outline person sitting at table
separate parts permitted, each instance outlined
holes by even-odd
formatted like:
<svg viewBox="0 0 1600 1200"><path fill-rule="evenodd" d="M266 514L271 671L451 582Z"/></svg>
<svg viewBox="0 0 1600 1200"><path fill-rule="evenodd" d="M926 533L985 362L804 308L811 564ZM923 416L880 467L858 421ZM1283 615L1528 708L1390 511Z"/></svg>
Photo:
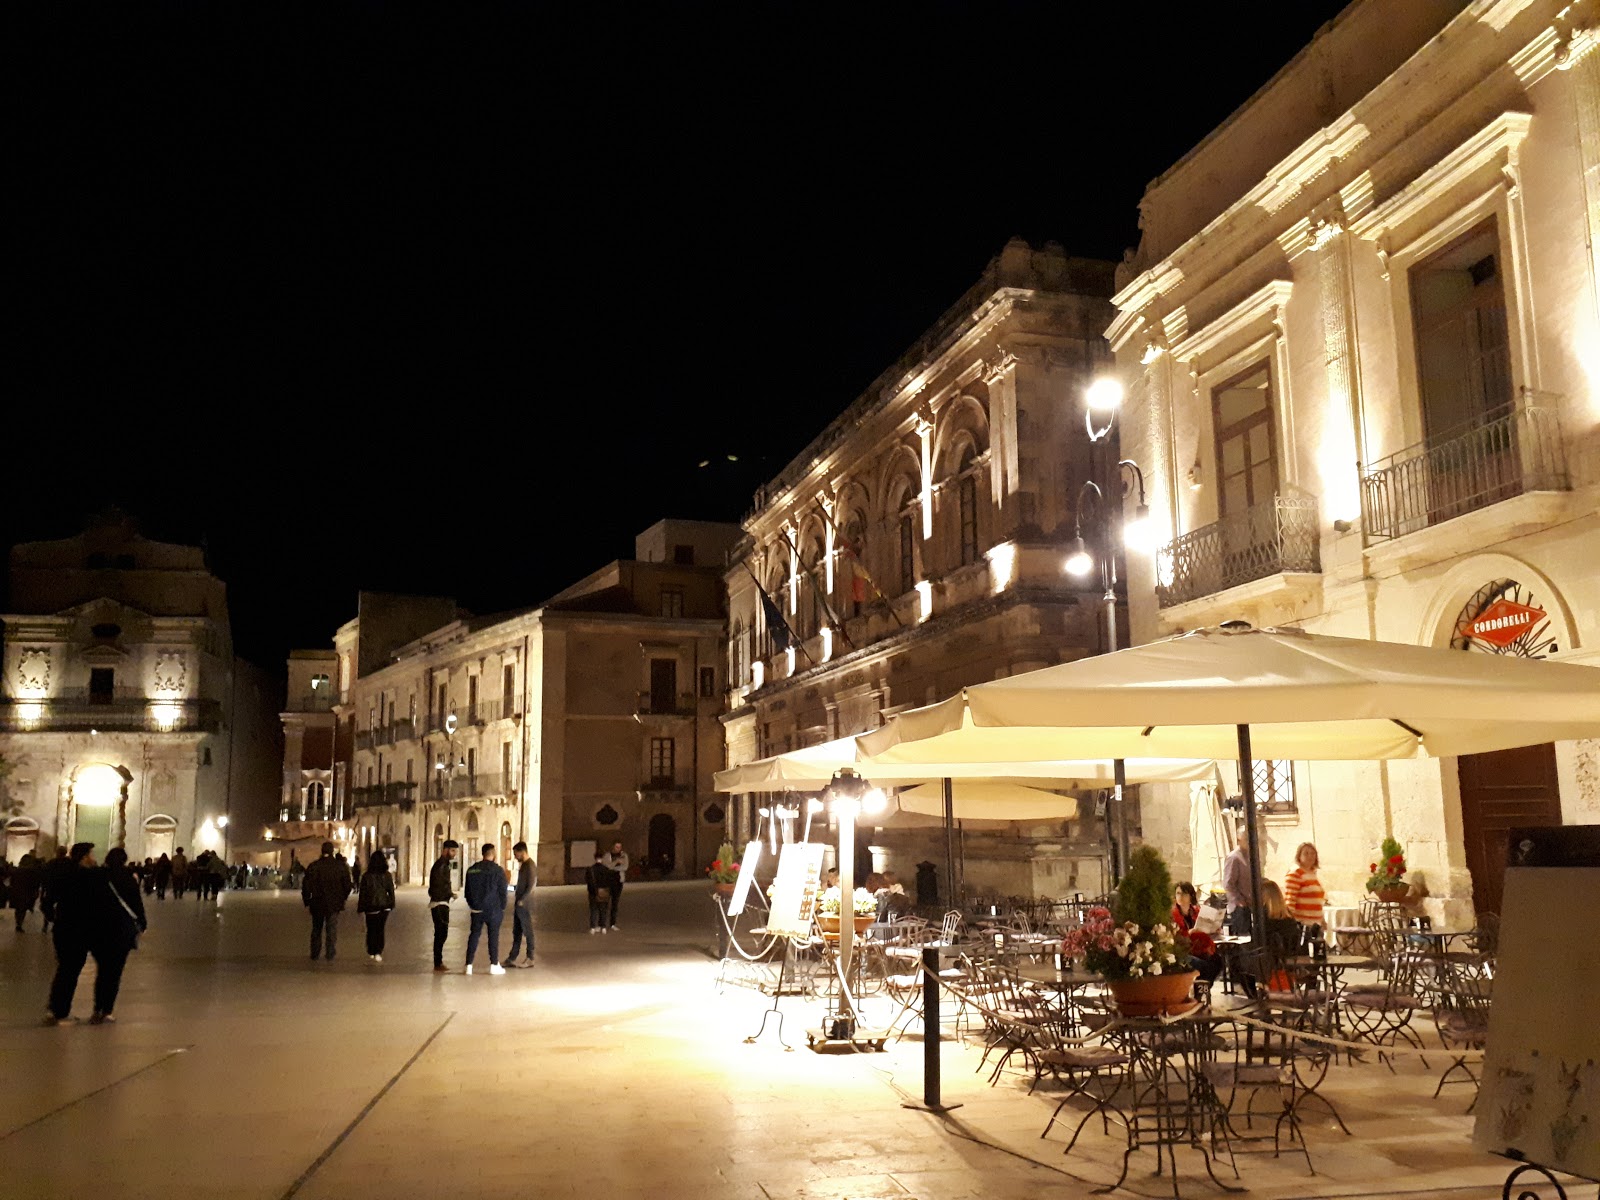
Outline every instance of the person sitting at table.
<svg viewBox="0 0 1600 1200"><path fill-rule="evenodd" d="M1206 983L1213 983L1220 973L1223 965L1215 943L1210 935L1195 928L1195 923L1200 914L1200 906L1196 889L1192 883L1185 881L1176 885L1174 906L1172 911L1174 927L1190 939L1190 967L1198 972Z"/></svg>
<svg viewBox="0 0 1600 1200"><path fill-rule="evenodd" d="M1274 880L1262 880L1261 891L1266 921L1266 944L1273 954L1282 959L1299 954L1303 943L1304 934L1301 924L1291 916L1285 900L1283 891Z"/></svg>
<svg viewBox="0 0 1600 1200"><path fill-rule="evenodd" d="M884 871L882 875L884 886L888 891L894 894L904 896L905 892L903 885L901 885L895 872L891 871Z"/></svg>
<svg viewBox="0 0 1600 1200"><path fill-rule="evenodd" d="M1305 842L1298 847L1295 854L1296 866L1287 873L1283 891L1289 915L1305 927L1308 933L1314 929L1320 930L1323 923L1323 912L1326 899L1324 889L1317 876L1319 861L1318 851L1313 843Z"/></svg>

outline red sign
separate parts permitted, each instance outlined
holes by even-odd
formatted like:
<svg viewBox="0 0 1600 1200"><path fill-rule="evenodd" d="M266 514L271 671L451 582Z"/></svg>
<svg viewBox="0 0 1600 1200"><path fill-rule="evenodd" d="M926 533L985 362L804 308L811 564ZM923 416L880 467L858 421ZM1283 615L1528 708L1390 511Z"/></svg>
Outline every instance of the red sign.
<svg viewBox="0 0 1600 1200"><path fill-rule="evenodd" d="M1466 632L1469 637L1501 649L1508 647L1530 630L1536 622L1547 615L1544 610L1501 598L1494 601L1466 626Z"/></svg>

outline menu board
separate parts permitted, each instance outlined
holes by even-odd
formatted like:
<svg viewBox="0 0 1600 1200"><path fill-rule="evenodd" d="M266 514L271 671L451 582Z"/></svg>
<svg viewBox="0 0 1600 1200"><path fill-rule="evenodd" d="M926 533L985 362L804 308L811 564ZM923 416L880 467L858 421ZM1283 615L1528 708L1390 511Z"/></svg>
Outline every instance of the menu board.
<svg viewBox="0 0 1600 1200"><path fill-rule="evenodd" d="M824 843L801 842L786 844L781 848L776 876L773 887L771 911L767 923L767 930L773 935L796 937L809 936L821 877L823 858L826 847Z"/></svg>
<svg viewBox="0 0 1600 1200"><path fill-rule="evenodd" d="M739 916L745 908L754 879L756 865L761 855L762 843L758 838L747 843L740 861L740 867L735 886L735 890L727 911L730 916Z"/></svg>
<svg viewBox="0 0 1600 1200"><path fill-rule="evenodd" d="M1600 910L1600 866L1512 867L1506 873L1496 968L1480 1095L1475 1110L1474 1143L1482 1149L1593 1180L1600 1179L1600 1037L1590 1013L1600 989L1600 958L1589 946L1593 915Z"/></svg>

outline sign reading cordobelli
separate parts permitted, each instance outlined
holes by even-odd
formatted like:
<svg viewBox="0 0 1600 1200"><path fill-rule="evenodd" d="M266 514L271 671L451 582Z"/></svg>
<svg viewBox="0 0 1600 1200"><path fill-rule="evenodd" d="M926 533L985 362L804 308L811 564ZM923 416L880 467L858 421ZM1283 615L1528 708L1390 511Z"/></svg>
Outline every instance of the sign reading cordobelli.
<svg viewBox="0 0 1600 1200"><path fill-rule="evenodd" d="M778 867L773 887L771 911L767 923L768 931L773 935L796 937L806 936L810 933L820 881L823 857L826 848L823 843L800 842L785 845L780 849Z"/></svg>
<svg viewBox="0 0 1600 1200"><path fill-rule="evenodd" d="M1451 648L1542 659L1559 648L1550 636L1548 614L1535 600L1531 592L1515 580L1504 579L1491 582L1478 590L1465 605L1457 618Z"/></svg>

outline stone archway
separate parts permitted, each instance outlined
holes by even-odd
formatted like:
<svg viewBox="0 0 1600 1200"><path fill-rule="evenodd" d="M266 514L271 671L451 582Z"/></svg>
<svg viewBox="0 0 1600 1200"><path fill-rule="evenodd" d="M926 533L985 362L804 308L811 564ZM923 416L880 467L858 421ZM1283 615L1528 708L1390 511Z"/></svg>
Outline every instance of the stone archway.
<svg viewBox="0 0 1600 1200"><path fill-rule="evenodd" d="M128 790L133 777L126 767L102 762L81 764L72 774L69 783L69 843L88 842L94 844L96 858L102 858L109 849L125 843Z"/></svg>

